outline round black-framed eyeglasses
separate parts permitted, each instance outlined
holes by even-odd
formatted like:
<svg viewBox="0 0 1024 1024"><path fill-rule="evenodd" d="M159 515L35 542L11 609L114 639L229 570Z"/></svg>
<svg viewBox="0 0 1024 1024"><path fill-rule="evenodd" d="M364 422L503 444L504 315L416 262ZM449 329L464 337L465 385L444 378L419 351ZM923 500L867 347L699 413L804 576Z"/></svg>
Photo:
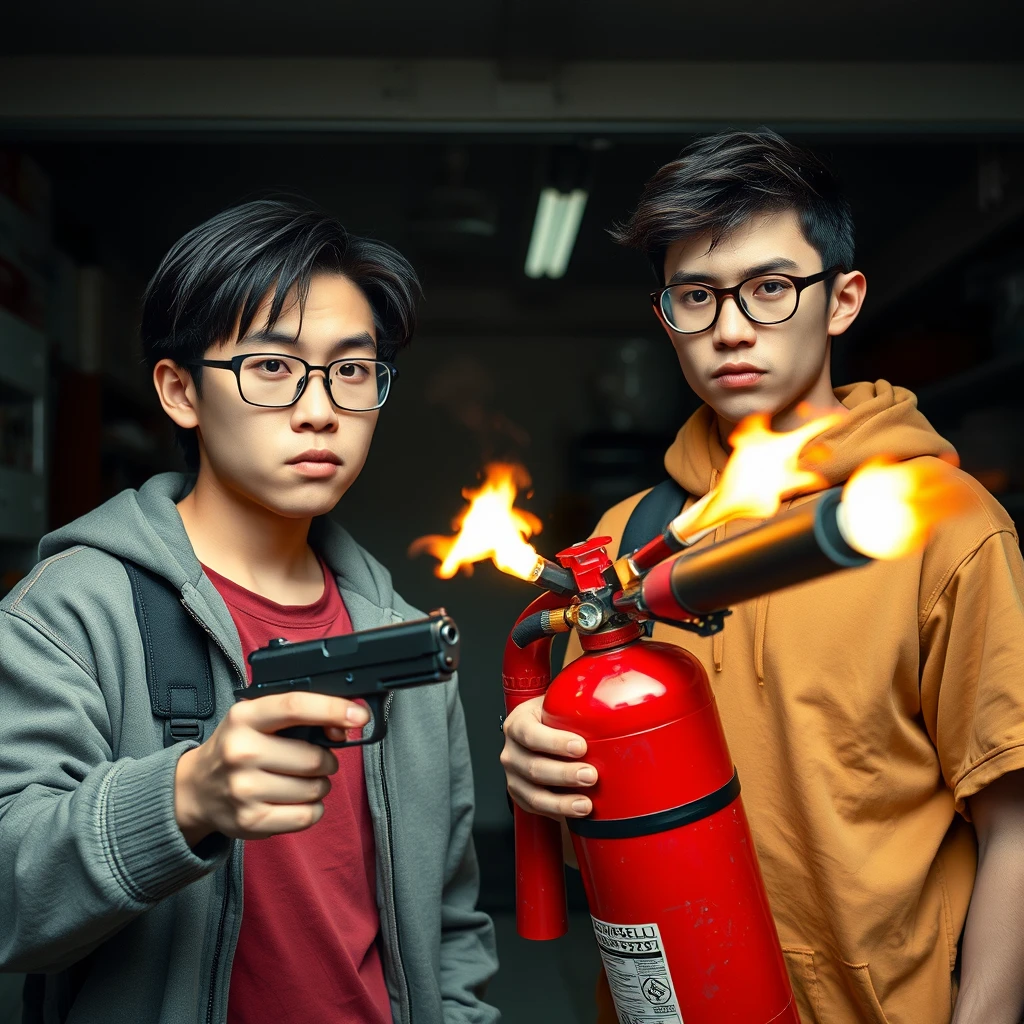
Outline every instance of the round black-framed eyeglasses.
<svg viewBox="0 0 1024 1024"><path fill-rule="evenodd" d="M719 317L725 297L732 297L748 320L759 325L777 325L795 316L802 291L813 284L830 279L842 271L839 265L805 278L774 272L753 276L730 288L717 288L698 282L669 284L649 294L659 318L671 329L680 334L696 334L712 329Z"/></svg>
<svg viewBox="0 0 1024 1024"><path fill-rule="evenodd" d="M373 411L382 407L390 392L392 380L398 377L398 368L383 360L351 357L335 360L325 365L313 365L297 356L278 353L244 353L227 360L191 360L183 365L230 369L235 375L240 397L248 404L263 408L285 408L295 404L306 390L312 371L318 370L323 373L324 386L333 405L340 410L356 412Z"/></svg>

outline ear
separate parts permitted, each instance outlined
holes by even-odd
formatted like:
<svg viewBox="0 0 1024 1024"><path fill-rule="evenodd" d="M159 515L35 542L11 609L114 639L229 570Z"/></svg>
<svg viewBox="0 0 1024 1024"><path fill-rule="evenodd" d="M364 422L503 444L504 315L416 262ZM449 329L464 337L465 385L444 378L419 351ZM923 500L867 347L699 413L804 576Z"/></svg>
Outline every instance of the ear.
<svg viewBox="0 0 1024 1024"><path fill-rule="evenodd" d="M827 332L830 337L841 335L847 330L858 316L866 295L866 277L859 271L853 271L849 273L837 275L834 280L830 300Z"/></svg>
<svg viewBox="0 0 1024 1024"><path fill-rule="evenodd" d="M190 372L168 358L160 360L155 366L153 372L153 382L160 402L165 412L177 426L187 429L198 427L198 417L196 411L196 394L195 387Z"/></svg>

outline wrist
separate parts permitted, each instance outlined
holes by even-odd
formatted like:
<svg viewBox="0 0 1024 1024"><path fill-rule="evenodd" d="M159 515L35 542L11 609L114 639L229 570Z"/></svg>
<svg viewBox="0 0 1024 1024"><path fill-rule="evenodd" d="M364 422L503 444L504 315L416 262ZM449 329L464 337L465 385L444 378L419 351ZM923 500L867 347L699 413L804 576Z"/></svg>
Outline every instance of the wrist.
<svg viewBox="0 0 1024 1024"><path fill-rule="evenodd" d="M193 748L184 752L178 760L175 775L174 809L176 822L189 847L193 848L214 830L203 821L195 790L194 779L198 748Z"/></svg>

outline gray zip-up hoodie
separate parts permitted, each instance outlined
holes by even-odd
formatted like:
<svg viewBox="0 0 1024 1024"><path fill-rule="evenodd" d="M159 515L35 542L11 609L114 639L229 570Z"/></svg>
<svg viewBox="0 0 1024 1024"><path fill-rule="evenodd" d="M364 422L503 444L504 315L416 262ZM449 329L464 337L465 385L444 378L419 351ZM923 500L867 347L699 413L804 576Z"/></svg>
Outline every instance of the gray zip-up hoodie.
<svg viewBox="0 0 1024 1024"><path fill-rule="evenodd" d="M43 1020L84 1024L208 1024L225 1021L232 959L242 914L242 843L216 834L190 850L175 822L173 801L176 761L192 743L163 747L162 725L151 714L143 650L122 557L160 574L180 590L184 606L209 635L217 710L204 735L233 702L232 688L245 681L240 642L229 612L194 555L175 505L189 489L190 478L164 473L42 539L39 564L0 604L0 969L45 974ZM363 747L365 776L376 841L378 893L385 973L395 1024L487 1024L500 1016L480 998L497 965L491 921L475 908L479 876L472 842L473 788L463 712L454 682L396 691L388 704L388 734L382 743ZM334 523L317 519L310 540L333 570L356 631L420 615L393 592L389 573Z"/></svg>

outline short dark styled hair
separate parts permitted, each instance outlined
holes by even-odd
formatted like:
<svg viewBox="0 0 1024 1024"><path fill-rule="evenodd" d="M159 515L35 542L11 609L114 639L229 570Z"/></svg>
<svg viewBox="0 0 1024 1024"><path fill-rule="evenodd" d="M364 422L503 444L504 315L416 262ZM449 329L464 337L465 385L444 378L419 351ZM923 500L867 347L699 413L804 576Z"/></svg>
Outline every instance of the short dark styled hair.
<svg viewBox="0 0 1024 1024"><path fill-rule="evenodd" d="M796 210L806 241L820 253L824 270L838 265L844 272L853 269L854 231L850 207L833 172L817 156L795 145L768 129L752 131L723 132L700 138L685 149L677 159L661 167L648 183L631 218L613 228L612 236L619 244L645 252L662 284L666 249L677 241L710 232L712 249L725 235L755 215Z"/></svg>
<svg viewBox="0 0 1024 1024"><path fill-rule="evenodd" d="M168 251L144 292L141 328L143 351L150 369L163 357L182 365L202 358L209 347L232 336L237 327L240 337L250 329L263 300L273 294L265 328L273 329L293 291L303 310L312 277L320 272L344 275L365 294L374 314L379 358L390 360L409 343L414 332L420 285L413 267L397 250L386 244L349 233L337 219L313 207L294 200L262 199L229 208L189 231ZM177 430L178 440L190 469L198 468L198 443L194 430ZM201 367L190 367L197 389L201 389Z"/></svg>

